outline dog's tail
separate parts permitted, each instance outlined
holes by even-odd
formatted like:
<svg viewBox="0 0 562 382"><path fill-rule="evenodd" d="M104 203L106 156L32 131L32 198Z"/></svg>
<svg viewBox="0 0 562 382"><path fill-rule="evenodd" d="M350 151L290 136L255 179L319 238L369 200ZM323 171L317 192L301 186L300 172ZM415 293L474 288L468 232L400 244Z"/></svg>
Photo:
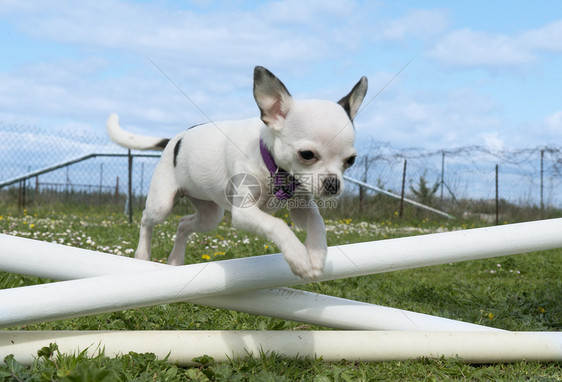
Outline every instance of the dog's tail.
<svg viewBox="0 0 562 382"><path fill-rule="evenodd" d="M108 134L112 141L126 148L140 150L157 150L161 151L165 148L170 139L137 135L127 132L120 127L119 123L119 119L116 113L112 113L108 118L106 126Z"/></svg>

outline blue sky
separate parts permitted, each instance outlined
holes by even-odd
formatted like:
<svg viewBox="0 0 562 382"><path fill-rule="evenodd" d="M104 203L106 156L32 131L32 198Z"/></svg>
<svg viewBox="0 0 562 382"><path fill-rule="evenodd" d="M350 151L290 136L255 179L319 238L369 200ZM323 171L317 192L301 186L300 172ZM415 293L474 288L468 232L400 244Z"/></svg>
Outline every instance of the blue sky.
<svg viewBox="0 0 562 382"><path fill-rule="evenodd" d="M117 112L126 128L144 134L170 136L205 119L154 65L153 61L214 120L240 119L259 115L252 97L251 75L255 64L269 67L285 84L296 98L324 98L338 100L365 74L369 79L368 101L410 60L414 61L355 119L359 141L385 141L398 148L415 147L430 150L449 149L472 144L494 148L520 148L562 144L562 2L496 1L492 2L414 1L289 0L285 1L149 1L89 0L78 2L63 0L32 1L2 0L0 6L0 125L37 126L63 135L104 134L105 121L111 112Z"/></svg>

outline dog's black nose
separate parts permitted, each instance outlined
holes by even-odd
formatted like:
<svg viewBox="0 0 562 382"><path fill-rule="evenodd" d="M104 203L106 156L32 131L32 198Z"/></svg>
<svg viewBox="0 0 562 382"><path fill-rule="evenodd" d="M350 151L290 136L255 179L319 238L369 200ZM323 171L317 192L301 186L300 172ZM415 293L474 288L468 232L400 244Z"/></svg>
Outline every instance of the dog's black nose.
<svg viewBox="0 0 562 382"><path fill-rule="evenodd" d="M327 195L336 195L339 193L340 189L340 183L339 179L335 176L331 176L324 179L323 184L323 193Z"/></svg>

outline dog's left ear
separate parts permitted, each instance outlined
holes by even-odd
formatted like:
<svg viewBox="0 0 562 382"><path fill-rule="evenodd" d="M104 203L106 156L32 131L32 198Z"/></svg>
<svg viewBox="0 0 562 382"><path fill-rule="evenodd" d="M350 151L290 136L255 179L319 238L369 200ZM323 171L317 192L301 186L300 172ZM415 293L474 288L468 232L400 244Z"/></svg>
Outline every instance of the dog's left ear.
<svg viewBox="0 0 562 382"><path fill-rule="evenodd" d="M267 69L257 65L254 70L254 84L253 91L256 102L261 112L261 119L270 129L275 129L279 127L278 122L286 117L293 103L293 99L283 83Z"/></svg>
<svg viewBox="0 0 562 382"><path fill-rule="evenodd" d="M359 81L353 88L349 94L344 97L338 102L344 109L348 115L351 121L353 121L366 94L368 86L368 80L364 75Z"/></svg>

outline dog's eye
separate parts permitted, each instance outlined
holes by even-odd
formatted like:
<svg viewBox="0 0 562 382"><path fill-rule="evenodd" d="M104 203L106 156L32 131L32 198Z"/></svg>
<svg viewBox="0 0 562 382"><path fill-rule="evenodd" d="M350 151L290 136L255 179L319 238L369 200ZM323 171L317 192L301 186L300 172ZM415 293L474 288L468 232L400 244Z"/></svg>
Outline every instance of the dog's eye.
<svg viewBox="0 0 562 382"><path fill-rule="evenodd" d="M345 163L347 167L351 167L355 162L356 156L352 156L346 159Z"/></svg>
<svg viewBox="0 0 562 382"><path fill-rule="evenodd" d="M312 151L308 150L301 150L303 151L299 151L299 154L300 158L306 161L309 161L315 159L315 155Z"/></svg>

